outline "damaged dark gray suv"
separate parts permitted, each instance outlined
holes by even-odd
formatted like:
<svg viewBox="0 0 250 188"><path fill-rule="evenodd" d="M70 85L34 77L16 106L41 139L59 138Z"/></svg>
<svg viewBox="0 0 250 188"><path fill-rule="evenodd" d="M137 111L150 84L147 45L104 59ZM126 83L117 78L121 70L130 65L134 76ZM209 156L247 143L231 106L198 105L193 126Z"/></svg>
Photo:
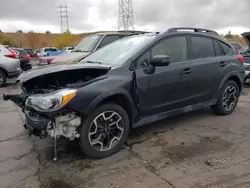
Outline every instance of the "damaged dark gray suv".
<svg viewBox="0 0 250 188"><path fill-rule="evenodd" d="M125 142L131 128L143 125L174 115L191 111L202 108L209 107L218 115L227 115L233 112L237 104L241 92L245 72L243 66L244 58L236 53L233 47L218 36L216 32L210 30L193 28L172 28L163 33L154 33L137 35L122 39L110 44L88 56L78 64L73 65L55 66L29 71L20 78L22 94L4 94L3 99L12 101L21 107L26 117L26 127L30 133L44 138L47 134L55 138L63 136L71 140L78 139L80 143L80 149L88 156L96 158L106 157L118 151Z"/></svg>

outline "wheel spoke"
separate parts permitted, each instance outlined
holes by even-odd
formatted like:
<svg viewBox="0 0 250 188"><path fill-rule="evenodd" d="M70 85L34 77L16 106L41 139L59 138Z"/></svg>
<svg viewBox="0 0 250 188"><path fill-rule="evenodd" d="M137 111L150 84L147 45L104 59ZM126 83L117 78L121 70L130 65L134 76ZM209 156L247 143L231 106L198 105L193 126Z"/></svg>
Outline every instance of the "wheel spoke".
<svg viewBox="0 0 250 188"><path fill-rule="evenodd" d="M101 137L102 139L102 134L98 134L100 135L95 139L92 140L91 144L92 146L96 145L100 145L101 147L100 146L100 151L104 150L103 149L103 142L100 141Z"/></svg>
<svg viewBox="0 0 250 188"><path fill-rule="evenodd" d="M90 136L96 134L98 129L98 125L97 124L96 119L93 121L91 126L94 126L95 128L96 129L92 132L89 132L89 134Z"/></svg>

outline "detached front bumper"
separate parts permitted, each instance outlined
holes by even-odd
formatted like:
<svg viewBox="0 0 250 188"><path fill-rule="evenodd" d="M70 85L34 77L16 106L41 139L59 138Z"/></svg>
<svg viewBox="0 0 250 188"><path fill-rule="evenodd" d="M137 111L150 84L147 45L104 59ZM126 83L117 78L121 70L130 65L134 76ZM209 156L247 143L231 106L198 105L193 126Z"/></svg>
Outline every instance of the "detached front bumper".
<svg viewBox="0 0 250 188"><path fill-rule="evenodd" d="M26 128L29 133L29 135L40 136L38 137L42 138L46 137L48 128L49 129L53 129L53 124L54 120L53 118L49 118L41 116L39 114L31 112L32 111L24 111L25 115L25 123L24 127Z"/></svg>

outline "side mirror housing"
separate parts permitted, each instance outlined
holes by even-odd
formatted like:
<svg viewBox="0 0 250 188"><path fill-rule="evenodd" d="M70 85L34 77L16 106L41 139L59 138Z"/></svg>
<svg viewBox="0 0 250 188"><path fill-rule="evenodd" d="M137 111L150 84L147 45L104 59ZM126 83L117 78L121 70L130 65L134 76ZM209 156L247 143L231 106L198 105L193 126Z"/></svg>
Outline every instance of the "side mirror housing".
<svg viewBox="0 0 250 188"><path fill-rule="evenodd" d="M158 66L168 66L170 62L170 57L166 55L157 55L153 57L151 61L151 65L155 67Z"/></svg>

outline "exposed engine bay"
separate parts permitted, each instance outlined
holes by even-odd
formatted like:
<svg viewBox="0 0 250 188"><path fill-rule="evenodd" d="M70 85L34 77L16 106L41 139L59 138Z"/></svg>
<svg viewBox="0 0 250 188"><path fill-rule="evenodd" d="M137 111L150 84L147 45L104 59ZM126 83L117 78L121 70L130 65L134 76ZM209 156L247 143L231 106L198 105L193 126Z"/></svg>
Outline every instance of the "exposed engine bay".
<svg viewBox="0 0 250 188"><path fill-rule="evenodd" d="M28 130L29 134L44 138L49 135L55 139L55 154L56 152L56 139L60 137L64 137L68 139L73 140L80 137L78 130L82 120L81 114L65 107L65 104L72 98L73 98L78 89L92 83L92 82L104 78L97 78L108 73L109 68L82 68L77 67L76 69L65 70L61 70L46 74L46 69L45 74L37 75L39 76L30 76L29 73L23 75L20 80L22 92L21 94L3 94L3 100L10 100L20 107L25 115L26 121L24 127ZM34 75L34 72L41 70L35 70L31 72ZM27 80L26 76L32 77ZM56 159L56 153L55 155L55 161Z"/></svg>

